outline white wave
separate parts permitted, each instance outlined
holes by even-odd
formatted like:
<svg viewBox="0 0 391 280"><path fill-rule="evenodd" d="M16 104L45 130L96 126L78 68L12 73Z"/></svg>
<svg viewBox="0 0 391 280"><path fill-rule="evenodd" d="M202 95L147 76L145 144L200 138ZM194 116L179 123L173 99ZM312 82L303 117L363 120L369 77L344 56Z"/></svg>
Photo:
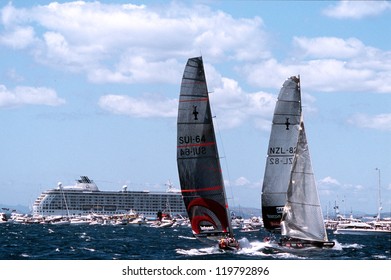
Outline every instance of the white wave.
<svg viewBox="0 0 391 280"><path fill-rule="evenodd" d="M342 251L343 248L341 243L340 243L335 239L331 241L335 242L335 244L333 248L330 249L334 250Z"/></svg>
<svg viewBox="0 0 391 280"><path fill-rule="evenodd" d="M201 250L195 249L186 250L182 249L176 249L176 252L179 254L184 255L193 256L208 255L208 253L200 251Z"/></svg>
<svg viewBox="0 0 391 280"><path fill-rule="evenodd" d="M347 248L362 249L364 246L363 245L355 243L351 244L341 244L341 247L343 248Z"/></svg>
<svg viewBox="0 0 391 280"><path fill-rule="evenodd" d="M221 250L217 247L219 246L214 246L212 247L208 247L200 249L198 249L202 252L204 252L208 254L220 254L224 252L224 251Z"/></svg>
<svg viewBox="0 0 391 280"><path fill-rule="evenodd" d="M270 242L252 241L254 242L249 242L247 246L240 249L237 253L237 254L253 256L258 256L271 258L278 259L290 259L294 258L301 259L306 259L302 256L298 256L292 252L287 251L282 249L277 243Z"/></svg>
<svg viewBox="0 0 391 280"><path fill-rule="evenodd" d="M308 259L311 250L314 250L314 248L306 248L300 249L284 248L273 242L253 241L250 242L247 238L243 238L238 241L240 245L240 249L236 251L228 251L220 250L217 245L212 247L208 247L199 249L191 249L187 250L183 249L178 249L175 251L179 254L191 256L198 256L216 254L223 254L227 253L234 254L260 257L278 259ZM335 240L334 239L335 245L332 249L324 249L327 250L336 250L340 251L347 245L342 245ZM187 239L193 239L193 237L179 236L180 238ZM320 253L323 249L319 249Z"/></svg>
<svg viewBox="0 0 391 280"><path fill-rule="evenodd" d="M96 250L92 248L87 248L85 247L82 249L92 252L96 251Z"/></svg>
<svg viewBox="0 0 391 280"><path fill-rule="evenodd" d="M221 250L219 250L217 246L212 246L214 247L209 247L198 249L191 249L187 250L181 249L176 249L176 252L179 254L193 256L207 255L216 254L221 254L225 252Z"/></svg>
<svg viewBox="0 0 391 280"><path fill-rule="evenodd" d="M389 259L389 256L385 255L373 255L373 259Z"/></svg>
<svg viewBox="0 0 391 280"><path fill-rule="evenodd" d="M195 240L196 238L195 237L185 236L179 235L178 238L184 239Z"/></svg>
<svg viewBox="0 0 391 280"><path fill-rule="evenodd" d="M251 245L248 239L244 237L238 240L238 241L240 248L250 248L251 246Z"/></svg>

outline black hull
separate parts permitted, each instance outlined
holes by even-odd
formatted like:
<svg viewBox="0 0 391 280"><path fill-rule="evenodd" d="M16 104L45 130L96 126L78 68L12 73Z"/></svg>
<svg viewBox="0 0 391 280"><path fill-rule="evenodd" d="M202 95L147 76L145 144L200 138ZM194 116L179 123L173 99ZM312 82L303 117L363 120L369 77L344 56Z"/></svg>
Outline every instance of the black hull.
<svg viewBox="0 0 391 280"><path fill-rule="evenodd" d="M262 207L262 217L264 224L264 228L269 231L274 233L275 232L279 233L280 231L280 224L282 216L282 212L281 209L283 209L284 205L280 205L282 206L276 206Z"/></svg>
<svg viewBox="0 0 391 280"><path fill-rule="evenodd" d="M314 241L295 239L281 239L278 243L279 245L283 247L296 249L315 248L330 248L334 247L335 243L336 242L330 241Z"/></svg>

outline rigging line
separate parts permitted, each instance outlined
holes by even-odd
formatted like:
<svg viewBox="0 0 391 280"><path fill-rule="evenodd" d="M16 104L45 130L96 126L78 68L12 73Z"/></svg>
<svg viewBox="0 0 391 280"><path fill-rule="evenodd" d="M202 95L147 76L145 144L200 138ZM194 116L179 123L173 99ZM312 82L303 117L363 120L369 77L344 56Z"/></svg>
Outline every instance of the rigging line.
<svg viewBox="0 0 391 280"><path fill-rule="evenodd" d="M223 156L222 157L219 151L219 156L220 158L224 158L227 174L228 184L229 182L230 197L228 198L227 196L227 200L230 199L232 200L234 206L235 205L236 206L235 198L234 197L232 188L231 183L232 182L230 176L229 168L227 159L226 155L223 141L218 123L217 118L213 113L214 111L213 106L213 102L210 102L210 104L212 115L213 122L215 126L215 131L216 129L219 138L219 142L222 149L222 152ZM230 207L230 211L232 211L232 207ZM212 93L214 92L209 92L209 94Z"/></svg>

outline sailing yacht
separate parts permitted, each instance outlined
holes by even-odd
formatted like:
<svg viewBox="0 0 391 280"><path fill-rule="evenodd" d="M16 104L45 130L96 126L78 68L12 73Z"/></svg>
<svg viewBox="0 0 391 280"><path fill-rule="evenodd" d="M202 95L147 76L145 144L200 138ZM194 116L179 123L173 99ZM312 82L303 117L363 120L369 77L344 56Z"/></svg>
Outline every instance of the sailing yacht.
<svg viewBox="0 0 391 280"><path fill-rule="evenodd" d="M212 117L202 57L189 58L186 64L181 84L177 123L177 163L182 195L190 221L193 235L201 241L211 241L218 244L221 249L238 249L238 243L234 238L225 190L218 152Z"/></svg>
<svg viewBox="0 0 391 280"><path fill-rule="evenodd" d="M271 131L267 153L264 177L262 189L262 217L265 229L271 232L280 233L280 223L286 199L286 195L289 184L291 167L293 163L294 154L297 144L300 126L301 110L301 98L297 78L293 77L285 81L279 93L273 116Z"/></svg>
<svg viewBox="0 0 391 280"><path fill-rule="evenodd" d="M280 224L281 238L278 244L281 246L293 248L305 248L312 247L329 248L334 246L335 242L329 241L324 223L321 207L311 161L301 108L300 85L300 77L291 77L285 82L281 92L294 95L291 99L296 101L283 104L287 107L291 106L295 108L295 112L299 112L301 115L294 115L293 119L298 133L296 143L290 138L290 148L285 148L286 156L286 160L282 162L278 162L274 161L274 171L275 176L282 176L286 181L286 186L278 185L279 191L284 193L284 206L282 212ZM277 145L273 145L274 139L280 139L277 135L270 139L269 150ZM289 130L290 124L288 117L286 117L286 129ZM274 186L266 186L266 189L272 189ZM298 126L295 122L299 120ZM284 86L289 88L284 90ZM287 134L282 134L284 138ZM280 193L277 194L281 197Z"/></svg>

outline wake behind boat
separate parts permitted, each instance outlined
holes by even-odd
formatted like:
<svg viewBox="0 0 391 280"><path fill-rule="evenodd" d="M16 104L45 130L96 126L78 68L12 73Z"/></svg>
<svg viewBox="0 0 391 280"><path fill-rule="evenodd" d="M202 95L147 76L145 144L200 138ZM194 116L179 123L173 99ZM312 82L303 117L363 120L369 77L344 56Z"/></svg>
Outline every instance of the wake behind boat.
<svg viewBox="0 0 391 280"><path fill-rule="evenodd" d="M178 111L177 128L177 164L183 199L187 210L194 236L203 241L218 242L220 249L237 249L239 245L234 237L228 207L216 141L203 63L202 56L188 59L182 79Z"/></svg>

